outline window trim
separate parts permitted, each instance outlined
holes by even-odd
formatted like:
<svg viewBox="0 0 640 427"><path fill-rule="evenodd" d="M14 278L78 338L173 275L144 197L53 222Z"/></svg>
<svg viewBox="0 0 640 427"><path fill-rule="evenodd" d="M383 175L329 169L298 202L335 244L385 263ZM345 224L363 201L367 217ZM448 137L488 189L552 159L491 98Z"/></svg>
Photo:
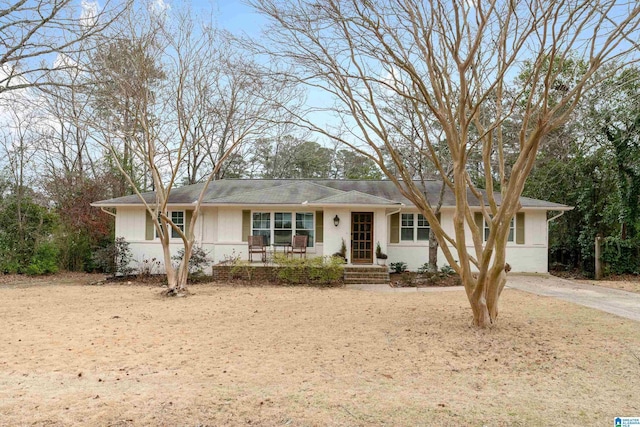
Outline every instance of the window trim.
<svg viewBox="0 0 640 427"><path fill-rule="evenodd" d="M517 240L516 235L517 231L516 226L516 215L514 215L511 220L510 228L509 230L509 234L507 238L507 243L511 243L515 244ZM483 243L486 243L488 236L490 232L490 228L485 218L483 216L483 232L482 236L483 238Z"/></svg>
<svg viewBox="0 0 640 427"><path fill-rule="evenodd" d="M418 229L424 229L429 230L428 236L430 232L430 225L428 221L424 215L419 212L415 213L407 212L401 212L399 220L399 243L417 243L428 242L430 239L418 239ZM412 215L412 226L403 226L403 215ZM403 235L402 233L403 229L412 229L412 239L403 239ZM428 224L426 227L418 225L420 220L419 216L422 216L424 221Z"/></svg>
<svg viewBox="0 0 640 427"><path fill-rule="evenodd" d="M178 228L180 228L183 233L185 232L186 220L186 209L180 210L173 210L167 211L166 215L173 223L172 213L182 213L182 221L183 221L181 225L174 223ZM169 227L170 235L169 239L180 239L180 235L174 236L175 230L170 225ZM154 226L155 239L159 239L158 231ZM162 225L158 214L158 223L161 227Z"/></svg>
<svg viewBox="0 0 640 427"><path fill-rule="evenodd" d="M265 229L255 229L253 225L253 214L269 214L269 227L270 225L269 234L270 232L269 241L271 246L273 246L275 237L275 230L291 230L292 237L298 233L297 223L297 214L311 214L311 229L303 228L298 230L312 231L313 238L308 240L308 248L312 249L316 247L317 243L316 240L317 236L316 223L316 211L276 210L250 210L250 232L253 236L255 230L267 230ZM275 214L291 214L291 228L275 228Z"/></svg>

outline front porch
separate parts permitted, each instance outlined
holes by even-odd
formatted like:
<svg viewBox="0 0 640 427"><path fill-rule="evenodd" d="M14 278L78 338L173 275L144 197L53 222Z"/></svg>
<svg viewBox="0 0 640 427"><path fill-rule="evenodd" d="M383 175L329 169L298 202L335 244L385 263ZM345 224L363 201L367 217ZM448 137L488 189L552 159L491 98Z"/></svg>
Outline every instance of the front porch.
<svg viewBox="0 0 640 427"><path fill-rule="evenodd" d="M266 282L277 283L281 281L280 273L286 268L289 268L288 276L297 283L304 284L315 283L309 276L309 271L302 268L298 269L276 264L271 264L259 262L250 262L244 261L236 264L217 264L212 267L212 277L217 281L223 281L244 280L254 282ZM344 265L341 277L340 284L386 284L390 283L388 267L384 266L370 265Z"/></svg>

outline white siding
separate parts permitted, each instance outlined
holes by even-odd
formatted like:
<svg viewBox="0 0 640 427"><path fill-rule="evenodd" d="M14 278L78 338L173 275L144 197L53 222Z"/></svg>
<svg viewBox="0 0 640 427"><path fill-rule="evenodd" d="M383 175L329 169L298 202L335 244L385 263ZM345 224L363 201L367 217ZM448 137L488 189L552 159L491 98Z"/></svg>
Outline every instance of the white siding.
<svg viewBox="0 0 640 427"><path fill-rule="evenodd" d="M347 249L347 257L350 257L351 245L351 227L350 223L351 221L350 210L347 208L326 208L325 207L323 217L324 242L323 244L324 254L329 256L339 251L342 243L342 239L344 239ZM336 215L341 219L337 228L334 224L334 219Z"/></svg>
<svg viewBox="0 0 640 427"><path fill-rule="evenodd" d="M389 244L388 252L389 258L387 264L395 262L406 262L409 270L414 271L421 267L423 264L428 263L429 253L428 241L413 242L401 241L399 243ZM441 223L444 231L450 235L453 235L452 211L441 211ZM446 259L442 251L438 249L438 268L449 264ZM418 213L418 210L405 209L400 213ZM390 219L388 219L386 224L390 224Z"/></svg>
<svg viewBox="0 0 640 427"><path fill-rule="evenodd" d="M203 208L200 215L198 219L199 223L199 230L201 230L201 240L204 244L215 243L218 239L218 230L217 226L218 222L217 220L218 210L217 208Z"/></svg>
<svg viewBox="0 0 640 427"><path fill-rule="evenodd" d="M218 237L217 242L222 243L238 243L242 242L242 208L219 207L218 209L217 228L217 233Z"/></svg>
<svg viewBox="0 0 640 427"><path fill-rule="evenodd" d="M547 226L546 217L546 211L525 211L525 244L518 244L511 242L507 244L506 260L511 266L513 272L532 272L544 273L548 272ZM390 244L388 252L389 256L388 263L403 261L408 264L408 269L414 271L428 261L428 242L401 242L397 244ZM444 229L453 238L453 210L444 210L441 215L441 222ZM472 244L471 231L466 228L467 250L473 253L474 249ZM440 248L438 254L438 267L449 264ZM455 249L450 247L455 259L458 259ZM417 212L413 210L403 210L404 213Z"/></svg>
<svg viewBox="0 0 640 427"><path fill-rule="evenodd" d="M428 242L402 242L395 244L390 243L389 229L390 219L385 209L375 209L359 208L355 209L330 207L323 210L324 242L309 250L309 256L331 255L339 250L343 238L346 244L349 258L351 250L351 212L374 212L374 229L373 246L379 241L383 252L389 255L388 263L402 261L407 262L409 270L415 270L428 261ZM291 207L258 209L246 207L204 207L194 229L197 243L206 250L216 263L237 256L244 260L248 258L246 243L242 241L242 210L283 211L299 210ZM507 260L511 265L514 272L547 272L547 224L545 211L525 211L525 244L509 243L507 249ZM155 258L164 262L160 243L157 239L145 241L145 228L146 216L144 208L122 207L117 209L116 228L116 237L124 236L130 244L135 259L134 268L139 263ZM446 232L453 236L452 210L445 210L441 213L441 221ZM182 247L180 239L171 239L171 254L176 254ZM448 264L441 250L438 250L438 266L442 266ZM338 226L334 226L334 218L337 214L341 221ZM468 245L471 243L470 231L467 230ZM406 213L418 211L409 209L401 211ZM471 244L467 249L473 251Z"/></svg>
<svg viewBox="0 0 640 427"><path fill-rule="evenodd" d="M115 237L124 237L128 242L145 241L146 212L144 208L130 207L119 207L117 210L117 214L115 224Z"/></svg>
<svg viewBox="0 0 640 427"><path fill-rule="evenodd" d="M352 212L373 212L373 237L372 242L374 252L376 243L380 242L382 252L387 252L388 221L386 216L385 209L379 209L363 208L359 209L339 208L332 207L324 209L324 249L324 255L330 256L339 251L342 243L343 238L347 248L347 258L351 257L351 218ZM340 219L339 226L334 226L334 219L337 214ZM375 263L375 254L373 263Z"/></svg>

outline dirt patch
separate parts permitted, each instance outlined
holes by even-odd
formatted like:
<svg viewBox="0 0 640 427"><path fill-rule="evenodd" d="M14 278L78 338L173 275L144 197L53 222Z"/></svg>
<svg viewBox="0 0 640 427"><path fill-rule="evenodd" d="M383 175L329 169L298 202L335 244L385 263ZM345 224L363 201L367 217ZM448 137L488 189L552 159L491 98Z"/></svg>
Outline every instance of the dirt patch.
<svg viewBox="0 0 640 427"><path fill-rule="evenodd" d="M610 425L615 416L640 414L640 329L638 323L579 306L510 289L505 289L499 326L483 332L469 326L471 316L464 292L382 294L343 289L256 287L192 286L189 298L169 299L161 297L158 286L136 285L81 286L52 285L0 288L2 334L0 353L0 425L116 425L121 426L174 425L554 425L567 420L576 425Z"/></svg>
<svg viewBox="0 0 640 427"><path fill-rule="evenodd" d="M105 279L106 276L101 274L92 274L86 273L75 272L71 273L67 273L54 275L33 276L18 274L0 274L0 287L8 286L13 287L45 286L52 285L85 285L97 282Z"/></svg>
<svg viewBox="0 0 640 427"><path fill-rule="evenodd" d="M433 273L420 273L408 271L400 273L390 273L390 282L392 287L442 287L461 286L462 284L460 278L457 274Z"/></svg>

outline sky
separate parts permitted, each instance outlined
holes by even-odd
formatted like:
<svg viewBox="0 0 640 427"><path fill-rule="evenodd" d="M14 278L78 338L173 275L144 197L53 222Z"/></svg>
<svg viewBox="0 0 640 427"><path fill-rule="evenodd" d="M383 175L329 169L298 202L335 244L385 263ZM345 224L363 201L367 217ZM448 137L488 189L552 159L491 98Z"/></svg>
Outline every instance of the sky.
<svg viewBox="0 0 640 427"><path fill-rule="evenodd" d="M196 0L191 3L194 9L202 8L203 13L212 13L216 23L222 28L224 28L236 35L245 34L249 36L259 38L261 31L268 25L268 19L255 11L243 1L239 0L220 0L214 1L200 0ZM316 106L321 106L328 105L332 103L330 96L318 89L307 88L306 96L308 101ZM324 124L333 123L336 121L327 113L316 112L310 115L316 122ZM324 141L323 137L317 135L313 140L330 146L332 143L328 141ZM164 1L169 2L172 0L165 0Z"/></svg>
<svg viewBox="0 0 640 427"><path fill-rule="evenodd" d="M212 5L205 1L197 1L193 3L196 8L198 4L202 7L212 6L215 15L219 14L218 21L219 25L234 33L238 33L245 32L250 35L259 35L260 31L266 23L265 18L256 13L252 8L240 1L236 0L220 0Z"/></svg>

